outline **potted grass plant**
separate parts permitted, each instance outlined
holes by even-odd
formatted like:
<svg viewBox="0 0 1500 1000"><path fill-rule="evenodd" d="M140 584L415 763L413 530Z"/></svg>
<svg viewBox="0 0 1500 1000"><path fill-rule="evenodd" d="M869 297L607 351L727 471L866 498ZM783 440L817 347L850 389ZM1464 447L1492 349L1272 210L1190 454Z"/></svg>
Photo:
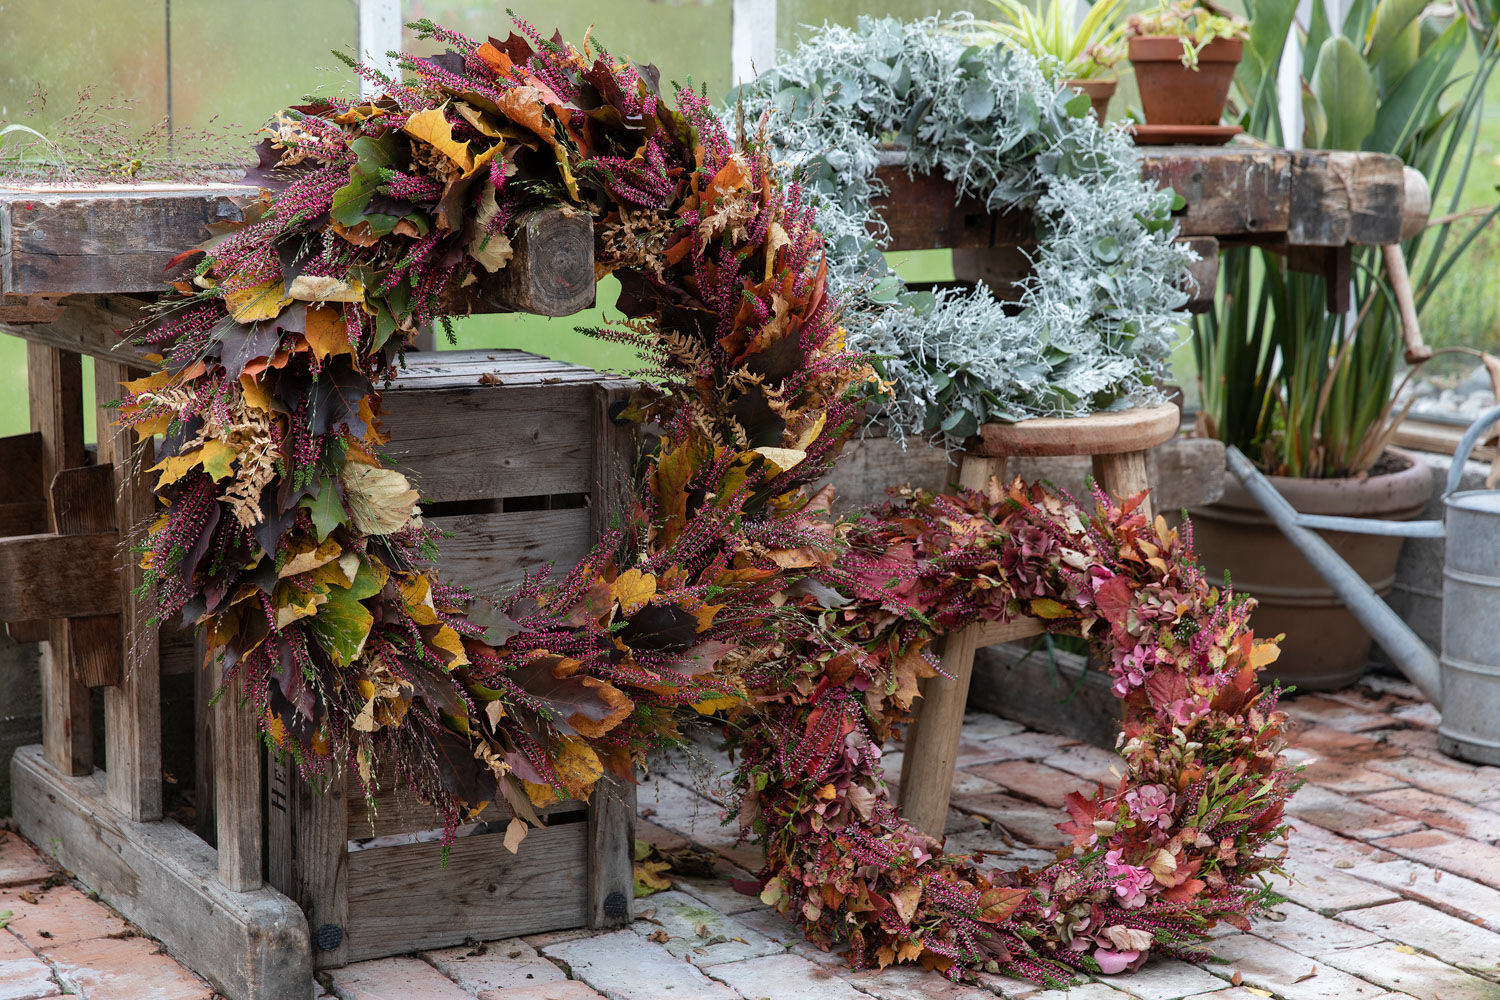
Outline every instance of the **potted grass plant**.
<svg viewBox="0 0 1500 1000"><path fill-rule="evenodd" d="M1210 0L1164 0L1159 6L1130 17L1125 26L1130 62L1135 72L1143 111L1149 126L1213 126L1219 124L1248 32L1248 22L1213 5Z"/></svg>
<svg viewBox="0 0 1500 1000"><path fill-rule="evenodd" d="M1402 416L1403 335L1378 248L1355 248L1351 314L1328 315L1322 277L1291 272L1283 258L1266 251L1227 250L1220 269L1220 309L1200 322L1193 338L1202 392L1201 429L1246 453L1300 512L1396 519L1416 517L1431 492L1430 470L1388 444ZM1257 29L1236 81L1250 109L1243 124L1252 135L1283 145L1273 93L1287 31L1295 32L1304 54L1304 147L1392 152L1428 177L1438 220L1403 246L1418 309L1433 295L1470 244L1500 211L1500 204L1463 214L1459 203L1473 157L1485 87L1500 61L1500 42L1492 14L1467 17L1392 0L1352 8L1343 26L1331 31L1320 12L1306 31L1294 23L1296 0L1253 0L1249 10ZM1257 627L1288 635L1274 670L1283 681L1305 689L1339 688L1359 678L1368 656L1371 640L1336 597L1229 476L1223 501L1193 512L1198 551L1211 573L1228 572L1236 588L1258 598ZM1379 593L1391 589L1401 539L1334 533L1325 536Z"/></svg>
<svg viewBox="0 0 1500 1000"><path fill-rule="evenodd" d="M1040 59L1046 72L1057 81L1087 94L1096 117L1104 122L1118 82L1110 70L1123 56L1124 26L1121 18L1126 0L1096 0L1081 20L1075 23L1076 4L1071 0L1049 0L1045 8L1036 12L1019 0L988 0L1000 15L998 20L977 22L976 42L1000 42L1026 51Z"/></svg>

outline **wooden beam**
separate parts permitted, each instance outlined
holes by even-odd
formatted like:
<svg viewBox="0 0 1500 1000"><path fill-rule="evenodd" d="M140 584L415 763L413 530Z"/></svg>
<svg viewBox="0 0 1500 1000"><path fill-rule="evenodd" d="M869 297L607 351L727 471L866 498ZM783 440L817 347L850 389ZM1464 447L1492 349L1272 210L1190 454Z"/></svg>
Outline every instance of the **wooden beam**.
<svg viewBox="0 0 1500 1000"><path fill-rule="evenodd" d="M888 250L897 251L942 248L978 248L1035 241L1035 218L1027 211L1007 211L992 214L981 200L971 196L957 197L954 183L936 174L908 174L903 151L889 151L882 154L875 178L889 189L887 193L876 198L873 203L885 224L889 240Z"/></svg>
<svg viewBox="0 0 1500 1000"><path fill-rule="evenodd" d="M1383 245L1399 241L1402 228L1406 185L1403 162L1395 156L1375 153L1320 150L1299 150L1291 153L1290 212L1287 229L1287 242L1294 246Z"/></svg>
<svg viewBox="0 0 1500 1000"><path fill-rule="evenodd" d="M120 613L121 606L115 557L119 534L111 530L69 535L52 534L16 536L0 540L0 618L11 620L76 618Z"/></svg>
<svg viewBox="0 0 1500 1000"><path fill-rule="evenodd" d="M218 878L226 888L242 892L259 888L263 884L262 867L261 764L258 720L253 704L241 696L239 683L231 682L222 689L214 706L213 735L213 754L215 810L217 836Z"/></svg>
<svg viewBox="0 0 1500 1000"><path fill-rule="evenodd" d="M636 809L636 785L607 772L596 784L589 802L587 858L587 925L593 929L629 926L632 920L632 903L634 895L634 848Z"/></svg>
<svg viewBox="0 0 1500 1000"><path fill-rule="evenodd" d="M1211 311L1214 306L1219 266L1219 242L1215 237L1200 236L1179 240L1200 256L1198 260L1190 264L1186 285L1183 289L1189 296L1185 309L1193 314Z"/></svg>
<svg viewBox="0 0 1500 1000"><path fill-rule="evenodd" d="M33 343L93 357L144 367L143 351L121 341L125 331L142 317L142 308L152 301L152 297L143 295L77 295L60 298L57 318L23 322L0 315L0 331Z"/></svg>
<svg viewBox="0 0 1500 1000"><path fill-rule="evenodd" d="M241 184L106 184L83 189L48 186L0 187L0 292L15 294L96 294L162 289L168 277L163 270L174 256L208 238L210 223L243 219L239 203L259 197L258 187Z"/></svg>
<svg viewBox="0 0 1500 1000"><path fill-rule="evenodd" d="M1287 150L1254 146L1232 145L1220 147L1153 147L1140 150L1142 176L1162 187L1170 187L1188 203L1178 216L1182 236L1250 236L1286 232L1290 223L1291 161Z"/></svg>
<svg viewBox="0 0 1500 1000"><path fill-rule="evenodd" d="M593 264L593 222L589 215L572 207L554 205L522 211L506 228L514 254L505 267L494 273L481 275L462 307L477 312L515 311L555 317L568 316L594 305L596 281Z"/></svg>
<svg viewBox="0 0 1500 1000"><path fill-rule="evenodd" d="M84 465L81 360L77 354L41 344L27 343L28 400L33 431L41 436L41 483L50 486L53 477L62 469ZM48 761L63 774L87 774L92 769L92 716L90 691L71 674L67 634L60 618L48 624L48 640L42 652L43 739ZM84 540L92 536L74 536L74 541L62 544L87 545L84 557L113 556L114 535L96 538L92 545ZM35 594L37 580L21 580L12 575L0 578L9 580L15 588L25 587ZM0 614L8 620L52 618L52 614ZM66 593L62 579L51 581L53 596ZM98 571L112 576L113 568L96 571L95 580L79 581L90 587L98 585ZM71 560L62 569L71 574L77 567ZM92 613L105 613L118 608L101 606ZM55 530L56 524L49 515L49 528Z"/></svg>
<svg viewBox="0 0 1500 1000"><path fill-rule="evenodd" d="M155 614L154 593L143 593L144 572L128 550L139 539L157 510L151 475L143 471L155 460L151 445L135 446L133 431L114 422L115 410L106 406L120 395L119 384L144 373L139 369L111 360L95 359L96 422L99 464L113 469L118 488L110 501L123 548L116 584L122 605L116 651L127 668L117 684L105 691L106 791L112 805L123 816L139 822L159 819L163 813L162 786L160 630L147 624Z"/></svg>
<svg viewBox="0 0 1500 1000"><path fill-rule="evenodd" d="M68 777L50 765L36 746L17 750L12 765L15 817L25 837L47 846L57 861L122 914L161 942L172 956L210 980L219 991L235 1000L278 1000L312 995L314 989L306 923L296 904L271 888L241 893L226 889L216 879L214 850L172 819L142 824L116 814L96 777Z"/></svg>

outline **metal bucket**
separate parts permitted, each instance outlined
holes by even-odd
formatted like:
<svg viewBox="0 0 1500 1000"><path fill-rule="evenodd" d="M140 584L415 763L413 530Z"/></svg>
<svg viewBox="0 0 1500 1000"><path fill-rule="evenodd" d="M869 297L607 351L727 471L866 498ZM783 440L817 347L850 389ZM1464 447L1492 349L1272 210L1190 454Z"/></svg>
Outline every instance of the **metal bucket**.
<svg viewBox="0 0 1500 1000"><path fill-rule="evenodd" d="M1439 747L1446 754L1477 763L1500 765L1500 491L1476 490L1448 494L1445 498L1446 555L1444 567L1442 645L1440 659L1442 682L1442 721L1438 731ZM1459 471L1466 454L1455 458Z"/></svg>
<svg viewBox="0 0 1500 1000"><path fill-rule="evenodd" d="M1225 450L1229 469L1288 538L1336 592L1407 677L1442 711L1438 747L1447 755L1482 764L1500 765L1500 490L1457 491L1467 458L1489 427L1500 422L1499 406L1472 423L1456 450L1444 493L1446 520L1398 522L1299 514L1234 446ZM1446 537L1444 577L1443 650L1437 657L1323 538L1312 529L1418 537Z"/></svg>

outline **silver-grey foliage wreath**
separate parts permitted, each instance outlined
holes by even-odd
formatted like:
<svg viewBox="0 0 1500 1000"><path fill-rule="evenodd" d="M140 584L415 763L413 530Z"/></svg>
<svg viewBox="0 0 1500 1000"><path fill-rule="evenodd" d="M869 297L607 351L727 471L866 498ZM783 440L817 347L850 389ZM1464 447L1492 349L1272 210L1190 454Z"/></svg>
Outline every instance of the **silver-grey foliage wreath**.
<svg viewBox="0 0 1500 1000"><path fill-rule="evenodd" d="M744 121L752 126L767 112L774 153L811 194L827 242L831 290L844 300L849 346L879 357L897 389L883 416L893 433L961 440L987 420L1082 414L1158 400L1155 387L1179 333L1189 251L1174 243L1173 194L1143 181L1130 139L1118 125L1100 125L1087 111L1087 98L1050 82L1032 56L1000 46L971 46L973 15L913 21L860 17L856 27L826 25L741 91ZM883 147L904 146L911 171L941 171L963 193L983 198L991 210L1026 206L1039 220L1033 273L1021 283L1019 302L1006 307L983 287L926 292L909 291L880 254L882 223L870 205L882 188L874 173Z"/></svg>

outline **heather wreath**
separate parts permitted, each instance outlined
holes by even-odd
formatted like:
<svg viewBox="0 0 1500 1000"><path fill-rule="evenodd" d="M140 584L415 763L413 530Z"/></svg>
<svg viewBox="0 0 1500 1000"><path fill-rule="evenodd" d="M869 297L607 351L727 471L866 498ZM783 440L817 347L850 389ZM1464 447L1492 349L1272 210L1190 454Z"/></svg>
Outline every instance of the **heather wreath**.
<svg viewBox="0 0 1500 1000"><path fill-rule="evenodd" d="M1151 952L1192 956L1217 920L1243 921L1262 906L1294 774L1281 754L1283 717L1255 674L1277 651L1248 630L1250 604L1214 587L1194 568L1189 540L1127 500L1097 497L1094 508L1019 482L946 497L901 492L877 510L836 517L820 481L886 382L849 346L815 210L800 184L782 182L762 127L731 137L701 96L661 97L656 70L524 31L480 43L425 23L417 27L453 47L446 55L408 60L375 100L320 99L277 116L250 172L266 194L202 247L179 258L183 276L137 336L162 357L159 371L125 385L120 419L159 443L156 488L163 509L141 544L160 615L202 628L224 683L256 705L266 742L312 781L346 769L372 794L376 774L394 773L457 823L491 809L511 815L508 842L519 848L541 805L590 795L607 771L626 781L652 750L676 743L683 714L716 715L738 760L739 824L767 850L756 889L815 940L866 966L915 961L957 977L997 969L1046 981L1137 966ZM623 321L598 332L639 346L651 375L619 416L648 432L610 532L560 581L541 571L511 594L475 596L443 583L431 566L437 540L420 516L418 485L384 464L380 390L414 335L446 317L460 291L509 264L507 223L527 208L562 203L594 218L597 271L620 277ZM1023 613L1075 626L1109 655L1124 707L1119 785L1069 802L1072 849L1041 870L991 871L904 824L888 803L878 760L934 671L928 649L944 632Z"/></svg>

